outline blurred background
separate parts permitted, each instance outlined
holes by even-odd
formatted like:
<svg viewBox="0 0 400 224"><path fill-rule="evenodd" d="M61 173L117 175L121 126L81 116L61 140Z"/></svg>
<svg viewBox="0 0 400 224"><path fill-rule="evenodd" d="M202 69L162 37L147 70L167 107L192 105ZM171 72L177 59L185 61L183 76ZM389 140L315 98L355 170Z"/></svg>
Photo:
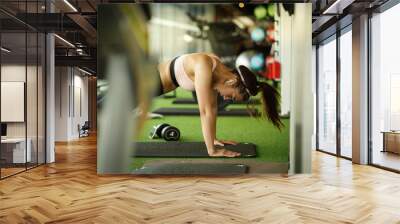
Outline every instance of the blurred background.
<svg viewBox="0 0 400 224"><path fill-rule="evenodd" d="M151 92L142 87L154 81L158 74L155 70L148 70L148 64L153 67L160 63L186 53L207 52L217 55L225 65L233 69L243 64L254 72L259 80L267 82L276 88L281 95L281 117L285 126L281 133L266 120L250 117L246 110L246 103L238 104L221 100L217 101L219 113L229 113L233 110L241 110L245 115L225 116L218 116L217 129L217 137L221 139L229 139L241 142L249 142L257 145L257 157L249 159L235 158L228 161L252 166L251 173L279 172L288 173L289 151L291 75L293 66L291 62L293 51L294 33L298 32L292 24L295 11L295 4L241 4L143 4L133 8L127 5L114 6L106 5L99 7L99 37L98 96L100 122L99 139L100 155L111 153L109 148L113 147L130 149L131 140L143 142L163 142L163 139L149 140L149 132L156 126L166 122L180 130L180 142L203 141L199 116L182 116L180 110L197 110L197 103L177 103L183 100L196 100L193 93L178 89L152 100L137 96L151 96ZM101 156L100 167L118 167L122 169L131 163L130 168L138 169L147 164L162 161L181 162L183 158L158 158L142 156L128 161L129 152L125 151L116 158L116 154ZM251 105L257 113L262 111L259 96L255 96ZM137 116L138 107L142 113L140 119L129 113L132 109ZM228 162L227 159L212 158L213 162ZM148 99L152 102L145 108L140 108ZM165 110L169 111L174 110L173 114L163 114ZM134 124L134 130L130 130L129 122ZM142 11L141 18L134 10ZM307 12L299 10L297 14L302 15ZM146 119L146 111L153 112ZM270 169L272 163L279 168ZM126 65L118 64L126 59ZM133 133L131 139L126 133ZM116 56L112 59L113 55L122 55L122 58ZM121 81L115 77L124 77Z"/></svg>
<svg viewBox="0 0 400 224"><path fill-rule="evenodd" d="M167 5L155 4L148 5L148 9L151 13L151 18L149 22L150 52L160 61L164 61L186 53L203 52L211 52L220 57L223 63L233 69L241 64L251 68L261 79L270 81L277 87L281 79L280 48L280 33L283 31L279 23L282 15L289 16L294 13L294 4L278 6L277 4L252 4L246 5L242 4L171 4Z"/></svg>

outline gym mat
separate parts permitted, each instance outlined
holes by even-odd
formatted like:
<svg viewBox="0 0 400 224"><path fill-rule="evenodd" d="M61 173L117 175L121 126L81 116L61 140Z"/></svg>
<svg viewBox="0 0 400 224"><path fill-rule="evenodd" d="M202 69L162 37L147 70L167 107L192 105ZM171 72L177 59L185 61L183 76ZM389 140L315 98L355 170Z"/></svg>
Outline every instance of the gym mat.
<svg viewBox="0 0 400 224"><path fill-rule="evenodd" d="M172 101L173 104L197 104L197 102L192 98L179 98ZM260 104L260 100L258 99L250 99L249 103L252 104ZM239 101L231 101L233 102L229 104L246 104L249 102Z"/></svg>
<svg viewBox="0 0 400 224"><path fill-rule="evenodd" d="M214 163L189 162L169 162L171 163L149 164L145 164L140 168L133 171L132 174L145 174L174 175L232 175L243 174L247 173L248 166L241 164Z"/></svg>
<svg viewBox="0 0 400 224"><path fill-rule="evenodd" d="M198 157L219 158L217 157L209 157L206 146L204 142L169 142L135 142L135 151L133 156L138 157L183 157L187 158ZM241 153L240 157L257 157L256 149L256 145L249 143L240 143L237 145L225 145L224 148L233 151ZM216 148L220 148L218 145ZM239 158L238 156L234 158Z"/></svg>
<svg viewBox="0 0 400 224"><path fill-rule="evenodd" d="M199 116L200 114L198 109L196 108L168 108L164 107L166 108L159 108L151 112L154 113L164 115L172 115L193 116ZM250 110L244 109L226 109L228 110L218 111L218 115L221 116L250 116L250 115L254 116L258 116L260 115L257 109L248 109Z"/></svg>

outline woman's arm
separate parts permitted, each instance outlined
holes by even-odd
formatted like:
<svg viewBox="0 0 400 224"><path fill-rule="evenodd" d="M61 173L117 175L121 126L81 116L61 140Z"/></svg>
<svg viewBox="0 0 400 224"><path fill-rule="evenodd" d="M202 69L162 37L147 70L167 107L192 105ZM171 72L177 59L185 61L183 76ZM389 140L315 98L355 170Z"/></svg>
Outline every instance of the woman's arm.
<svg viewBox="0 0 400 224"><path fill-rule="evenodd" d="M213 88L212 81L212 61L206 56L200 56L196 62L194 67L195 79L195 87L199 108L201 121L202 131L207 150L210 155L215 153L214 140L216 137L216 127L217 105L217 100L216 93Z"/></svg>
<svg viewBox="0 0 400 224"><path fill-rule="evenodd" d="M214 144L214 140L216 140L216 128L217 106L217 93L213 88L212 77L212 61L210 57L205 55L201 55L203 56L196 57L194 65L195 81L194 80L195 87L199 108L201 120L202 132L209 156L220 156L233 157L240 156L240 153L235 152L224 149L220 149L216 150Z"/></svg>

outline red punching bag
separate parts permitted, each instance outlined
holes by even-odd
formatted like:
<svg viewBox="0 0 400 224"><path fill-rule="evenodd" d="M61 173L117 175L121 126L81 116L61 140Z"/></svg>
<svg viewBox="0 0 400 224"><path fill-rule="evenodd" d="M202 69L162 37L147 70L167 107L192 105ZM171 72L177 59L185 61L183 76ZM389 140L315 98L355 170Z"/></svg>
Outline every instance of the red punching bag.
<svg viewBox="0 0 400 224"><path fill-rule="evenodd" d="M266 63L266 72L264 75L267 79L276 81L280 80L281 74L281 64L271 56L267 56L265 63Z"/></svg>

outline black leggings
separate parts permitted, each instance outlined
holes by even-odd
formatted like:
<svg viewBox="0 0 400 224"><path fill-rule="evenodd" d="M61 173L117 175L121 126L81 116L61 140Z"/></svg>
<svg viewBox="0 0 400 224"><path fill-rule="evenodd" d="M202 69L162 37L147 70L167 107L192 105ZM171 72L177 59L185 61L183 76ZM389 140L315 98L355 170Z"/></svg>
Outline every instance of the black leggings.
<svg viewBox="0 0 400 224"><path fill-rule="evenodd" d="M158 83L159 87L158 90L155 95L155 97L160 96L164 94L163 86L162 83L161 78L162 77L158 76L159 84Z"/></svg>

